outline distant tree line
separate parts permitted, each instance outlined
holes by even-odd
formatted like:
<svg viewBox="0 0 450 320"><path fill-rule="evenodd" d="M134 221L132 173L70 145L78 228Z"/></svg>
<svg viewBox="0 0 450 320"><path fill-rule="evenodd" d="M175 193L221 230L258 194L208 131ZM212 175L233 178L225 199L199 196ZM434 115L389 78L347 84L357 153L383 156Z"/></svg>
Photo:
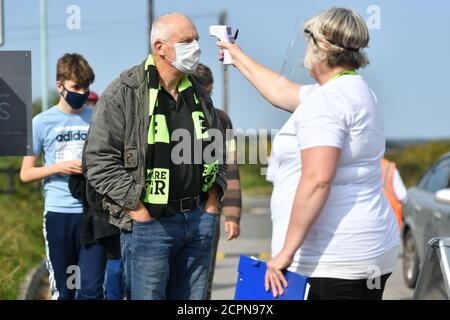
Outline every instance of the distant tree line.
<svg viewBox="0 0 450 320"><path fill-rule="evenodd" d="M432 163L438 159L443 155L450 152L450 140L444 141L437 141L413 145L409 145L403 148L388 148L386 154L386 158L391 161L394 161L397 165L400 173L407 187L410 187L417 184L420 180L424 173L428 170Z"/></svg>

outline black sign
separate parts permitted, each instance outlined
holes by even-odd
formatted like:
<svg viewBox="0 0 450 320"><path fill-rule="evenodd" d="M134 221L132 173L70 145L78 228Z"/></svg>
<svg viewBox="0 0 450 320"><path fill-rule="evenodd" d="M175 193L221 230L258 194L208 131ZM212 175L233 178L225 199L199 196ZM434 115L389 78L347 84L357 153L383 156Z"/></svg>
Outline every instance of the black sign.
<svg viewBox="0 0 450 320"><path fill-rule="evenodd" d="M32 151L31 108L32 103L31 88L31 51L0 51L0 156L17 156L30 155Z"/></svg>

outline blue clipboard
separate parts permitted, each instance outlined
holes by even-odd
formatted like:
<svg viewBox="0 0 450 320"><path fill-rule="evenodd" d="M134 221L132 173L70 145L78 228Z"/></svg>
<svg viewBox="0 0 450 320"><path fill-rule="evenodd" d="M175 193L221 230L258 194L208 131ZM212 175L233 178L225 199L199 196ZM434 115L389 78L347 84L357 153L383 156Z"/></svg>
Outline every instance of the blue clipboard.
<svg viewBox="0 0 450 320"><path fill-rule="evenodd" d="M236 285L235 300L306 300L309 292L309 287L308 278L299 274L288 271L284 273L288 282L288 288L285 288L284 295L273 298L272 291L266 292L264 285L266 269L266 263L260 260L241 255L238 268L238 277Z"/></svg>

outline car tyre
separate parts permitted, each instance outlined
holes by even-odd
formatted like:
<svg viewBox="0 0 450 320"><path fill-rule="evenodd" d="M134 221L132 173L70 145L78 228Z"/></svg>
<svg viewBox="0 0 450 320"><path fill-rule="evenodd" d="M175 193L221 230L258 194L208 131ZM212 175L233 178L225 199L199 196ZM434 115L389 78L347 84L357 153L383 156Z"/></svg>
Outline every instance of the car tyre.
<svg viewBox="0 0 450 320"><path fill-rule="evenodd" d="M403 256L402 260L403 270L403 275L405 283L409 288L414 288L416 284L419 274L419 263L420 265L419 258L417 252L417 247L412 233L410 229L408 229L405 234L403 244Z"/></svg>

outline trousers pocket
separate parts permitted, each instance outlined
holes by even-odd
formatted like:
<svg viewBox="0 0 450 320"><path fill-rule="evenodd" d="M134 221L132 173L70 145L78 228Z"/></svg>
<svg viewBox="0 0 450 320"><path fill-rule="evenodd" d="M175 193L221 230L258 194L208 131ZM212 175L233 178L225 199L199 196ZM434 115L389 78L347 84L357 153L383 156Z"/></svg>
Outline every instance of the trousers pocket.
<svg viewBox="0 0 450 320"><path fill-rule="evenodd" d="M152 219L144 221L140 221L134 220L132 219L134 225L143 225L143 226L151 224L151 223L156 221L158 219L153 218Z"/></svg>
<svg viewBox="0 0 450 320"><path fill-rule="evenodd" d="M211 212L204 210L203 209L204 214L206 214L210 216L217 217L221 216L221 213L219 212Z"/></svg>

